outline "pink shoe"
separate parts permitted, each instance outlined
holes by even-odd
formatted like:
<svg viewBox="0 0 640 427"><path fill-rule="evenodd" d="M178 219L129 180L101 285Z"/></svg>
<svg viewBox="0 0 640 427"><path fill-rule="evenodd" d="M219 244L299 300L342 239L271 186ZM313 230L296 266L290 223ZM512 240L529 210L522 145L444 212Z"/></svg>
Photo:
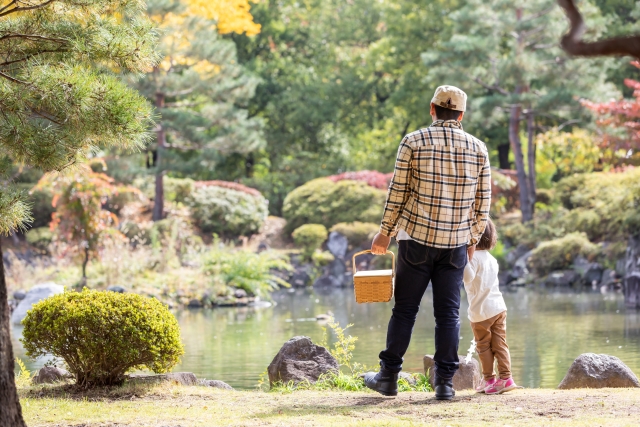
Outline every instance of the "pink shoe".
<svg viewBox="0 0 640 427"><path fill-rule="evenodd" d="M520 387L516 385L512 378L505 380L501 379L497 380L493 385L491 385L484 390L485 393L489 395L494 394L501 394L512 390Z"/></svg>
<svg viewBox="0 0 640 427"><path fill-rule="evenodd" d="M485 389L495 384L496 380L495 376L494 378L491 379L487 381L488 380L483 379L476 389L475 388L476 393L485 393Z"/></svg>

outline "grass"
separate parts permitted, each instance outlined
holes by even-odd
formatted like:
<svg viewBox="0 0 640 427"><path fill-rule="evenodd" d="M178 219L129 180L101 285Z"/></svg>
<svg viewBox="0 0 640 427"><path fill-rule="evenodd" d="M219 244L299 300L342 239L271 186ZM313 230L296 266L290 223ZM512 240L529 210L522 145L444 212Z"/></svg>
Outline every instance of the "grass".
<svg viewBox="0 0 640 427"><path fill-rule="evenodd" d="M426 426L434 425L451 426L637 426L640 415L640 390L634 389L545 390L539 389L518 390L501 396L486 396L462 391L450 402L435 401L433 393L415 392L402 393L396 398L387 398L371 392L301 391L286 393L255 391L228 391L203 387L183 387L165 384L147 388L135 386L80 392L70 386L46 387L24 387L19 390L24 416L29 426L120 427L160 426L164 427L221 426Z"/></svg>

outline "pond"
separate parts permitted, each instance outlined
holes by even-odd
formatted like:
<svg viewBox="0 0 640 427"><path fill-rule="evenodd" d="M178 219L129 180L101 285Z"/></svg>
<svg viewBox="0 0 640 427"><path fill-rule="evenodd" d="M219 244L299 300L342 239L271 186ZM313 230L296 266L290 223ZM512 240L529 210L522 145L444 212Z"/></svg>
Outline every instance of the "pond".
<svg viewBox="0 0 640 427"><path fill-rule="evenodd" d="M387 324L393 303L359 305L355 301L352 289L289 289L274 294L274 306L261 308L220 308L212 310L184 310L176 312L181 328L186 351L182 361L173 371L191 371L201 378L222 380L239 389L252 389L283 343L294 336L307 335L316 343L323 337L323 326L314 319L316 315L331 311L341 325L354 324L347 332L358 338L354 355L355 361L371 366L377 366L377 355L384 347ZM640 376L640 311L625 309L623 297L620 293L579 293L527 288L503 289L508 309L508 341L511 351L514 380L526 387L556 388L577 355L588 352L610 354L618 357ZM411 372L421 372L423 356L434 352L434 321L432 313L432 296L429 290L424 297L411 344L405 358L404 369ZM466 317L466 302L463 297L460 353L465 355L473 335ZM15 355L28 362L19 341L20 328L15 328L13 338ZM44 359L26 363L30 369L40 368Z"/></svg>

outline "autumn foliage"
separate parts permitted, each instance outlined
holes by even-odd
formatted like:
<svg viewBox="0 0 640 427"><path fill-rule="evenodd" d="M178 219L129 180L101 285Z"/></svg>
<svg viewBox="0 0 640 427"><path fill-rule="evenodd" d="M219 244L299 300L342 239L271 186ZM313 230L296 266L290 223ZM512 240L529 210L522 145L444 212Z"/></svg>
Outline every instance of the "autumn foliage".
<svg viewBox="0 0 640 427"><path fill-rule="evenodd" d="M600 115L599 124L610 128L612 132L605 133L602 140L602 149L614 151L623 150L628 153L625 157L628 158L636 151L640 148L640 82L630 79L625 79L625 85L635 90L633 94L634 99L628 99L614 100L603 103L596 103L589 101L583 101L583 105ZM631 63L640 69L640 62L636 61Z"/></svg>
<svg viewBox="0 0 640 427"><path fill-rule="evenodd" d="M338 182L344 180L350 180L363 182L372 187L380 189L387 189L393 176L393 173L386 174L375 171L363 170L365 171L347 172L336 175L329 176L328 178L334 182Z"/></svg>

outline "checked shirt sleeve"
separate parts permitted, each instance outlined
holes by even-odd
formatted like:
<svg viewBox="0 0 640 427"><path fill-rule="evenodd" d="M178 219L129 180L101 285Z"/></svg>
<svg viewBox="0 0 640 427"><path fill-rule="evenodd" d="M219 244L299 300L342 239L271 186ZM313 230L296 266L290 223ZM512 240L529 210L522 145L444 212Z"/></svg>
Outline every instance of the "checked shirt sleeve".
<svg viewBox="0 0 640 427"><path fill-rule="evenodd" d="M408 142L408 138L406 136L402 141L398 151L394 174L388 192L383 217L381 224L380 233L386 236L392 236L410 194L411 174L411 167L413 151Z"/></svg>
<svg viewBox="0 0 640 427"><path fill-rule="evenodd" d="M485 152L485 162L479 175L475 198L475 217L471 229L471 236L470 245L474 245L478 243L485 229L489 213L491 201L491 173L488 155Z"/></svg>

